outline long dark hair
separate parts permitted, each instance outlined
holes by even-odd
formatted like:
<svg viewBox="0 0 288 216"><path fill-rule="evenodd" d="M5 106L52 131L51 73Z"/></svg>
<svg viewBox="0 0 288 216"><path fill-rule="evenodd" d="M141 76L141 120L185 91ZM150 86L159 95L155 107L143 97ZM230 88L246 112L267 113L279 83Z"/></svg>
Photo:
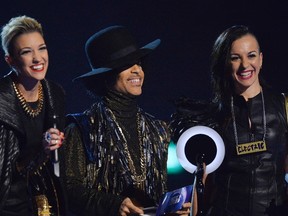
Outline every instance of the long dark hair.
<svg viewBox="0 0 288 216"><path fill-rule="evenodd" d="M214 94L213 101L217 103L226 103L229 101L234 90L234 83L231 75L229 66L230 58L230 54L232 43L236 40L246 35L251 35L258 41L254 33L246 26L241 25L237 25L231 27L227 29L219 35L214 44L211 55L211 65L212 77L211 77L213 92ZM261 52L259 42L258 44L259 48L259 52ZM265 82L261 77L260 82Z"/></svg>

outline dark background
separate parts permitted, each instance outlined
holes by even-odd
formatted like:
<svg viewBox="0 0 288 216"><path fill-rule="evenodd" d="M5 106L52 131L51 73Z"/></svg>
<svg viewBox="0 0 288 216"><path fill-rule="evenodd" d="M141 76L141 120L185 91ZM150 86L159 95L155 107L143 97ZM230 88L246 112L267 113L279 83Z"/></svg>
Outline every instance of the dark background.
<svg viewBox="0 0 288 216"><path fill-rule="evenodd" d="M257 35L264 55L263 76L274 89L280 92L287 92L287 67L288 55L287 51L288 29L288 7L286 1L253 1L244 0L238 1L228 0L224 1L216 0L120 0L93 0L70 1L41 0L35 1L27 0L9 1L1 2L0 11L0 25L6 24L11 17L21 15L26 15L36 18L43 25L46 42L48 46L50 61L47 77L63 85L67 94L67 113L81 112L92 103L82 86L72 83L72 79L90 70L84 51L84 44L91 35L102 28L112 25L123 25L129 28L141 47L159 37L163 42L149 57L149 64L145 70L146 76L144 91L139 101L142 107L148 112L164 120L169 120L170 116L175 110L173 101L180 96L187 96L200 99L207 99L211 96L209 67L210 61L210 53L214 40L223 30L233 25L242 24L249 26ZM185 179L184 174L171 177L170 186L183 185L190 181L190 177ZM0 61L1 75L5 75L9 69L4 60L3 50ZM175 179L183 179L176 183Z"/></svg>

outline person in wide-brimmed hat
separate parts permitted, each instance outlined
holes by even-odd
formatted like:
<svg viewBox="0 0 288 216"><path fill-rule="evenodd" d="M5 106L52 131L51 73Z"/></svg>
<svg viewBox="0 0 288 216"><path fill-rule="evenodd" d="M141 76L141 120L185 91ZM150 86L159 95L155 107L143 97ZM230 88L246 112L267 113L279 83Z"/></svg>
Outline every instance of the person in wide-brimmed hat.
<svg viewBox="0 0 288 216"><path fill-rule="evenodd" d="M87 41L85 46L85 50L87 58L92 70L75 78L73 81L80 81L84 83L85 87L89 90L93 91L97 95L103 95L108 88L115 84L110 82L117 81L113 78L122 71L136 64L140 66L141 60L153 51L160 43L160 39L157 39L140 48L132 36L126 28L122 26L111 26L100 31L91 36Z"/></svg>
<svg viewBox="0 0 288 216"><path fill-rule="evenodd" d="M85 87L95 95L102 97L83 113L67 115L69 124L65 132L66 145L65 152L65 166L62 171L67 175L64 180L66 184L70 209L74 214L89 215L127 215L131 213L143 213L142 207L156 206L161 196L166 190L167 175L166 171L168 144L170 140L170 134L165 122L158 120L144 112L137 104L136 97L142 94L142 87L144 80L144 72L140 61L152 52L160 43L158 39L142 47L138 46L128 30L122 26L112 26L98 32L88 39L85 48L88 60L92 70L75 78L74 81L84 82Z"/></svg>

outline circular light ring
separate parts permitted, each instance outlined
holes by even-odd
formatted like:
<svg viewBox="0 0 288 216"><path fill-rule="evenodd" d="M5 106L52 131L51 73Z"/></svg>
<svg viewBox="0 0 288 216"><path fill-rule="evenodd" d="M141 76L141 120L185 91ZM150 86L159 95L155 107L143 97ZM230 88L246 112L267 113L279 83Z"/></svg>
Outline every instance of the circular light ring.
<svg viewBox="0 0 288 216"><path fill-rule="evenodd" d="M179 138L177 143L176 152L177 157L179 162L184 169L189 172L193 174L197 167L197 166L193 165L187 158L185 154L185 147L188 140L193 136L201 134L209 136L214 142L216 146L216 155L214 159L211 163L206 165L206 173L208 174L214 172L221 164L224 158L225 152L225 148L223 140L219 134L213 129L209 127L205 126L194 126L184 131L184 132Z"/></svg>

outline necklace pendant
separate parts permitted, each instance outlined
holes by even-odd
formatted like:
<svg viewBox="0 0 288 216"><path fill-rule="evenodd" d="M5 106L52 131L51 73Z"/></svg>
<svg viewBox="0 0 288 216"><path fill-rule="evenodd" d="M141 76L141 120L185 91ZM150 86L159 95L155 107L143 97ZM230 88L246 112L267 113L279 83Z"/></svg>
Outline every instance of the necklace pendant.
<svg viewBox="0 0 288 216"><path fill-rule="evenodd" d="M236 145L236 147L237 155L241 155L250 154L254 153L267 151L267 149L265 141L261 140L263 141L259 141L246 143Z"/></svg>

